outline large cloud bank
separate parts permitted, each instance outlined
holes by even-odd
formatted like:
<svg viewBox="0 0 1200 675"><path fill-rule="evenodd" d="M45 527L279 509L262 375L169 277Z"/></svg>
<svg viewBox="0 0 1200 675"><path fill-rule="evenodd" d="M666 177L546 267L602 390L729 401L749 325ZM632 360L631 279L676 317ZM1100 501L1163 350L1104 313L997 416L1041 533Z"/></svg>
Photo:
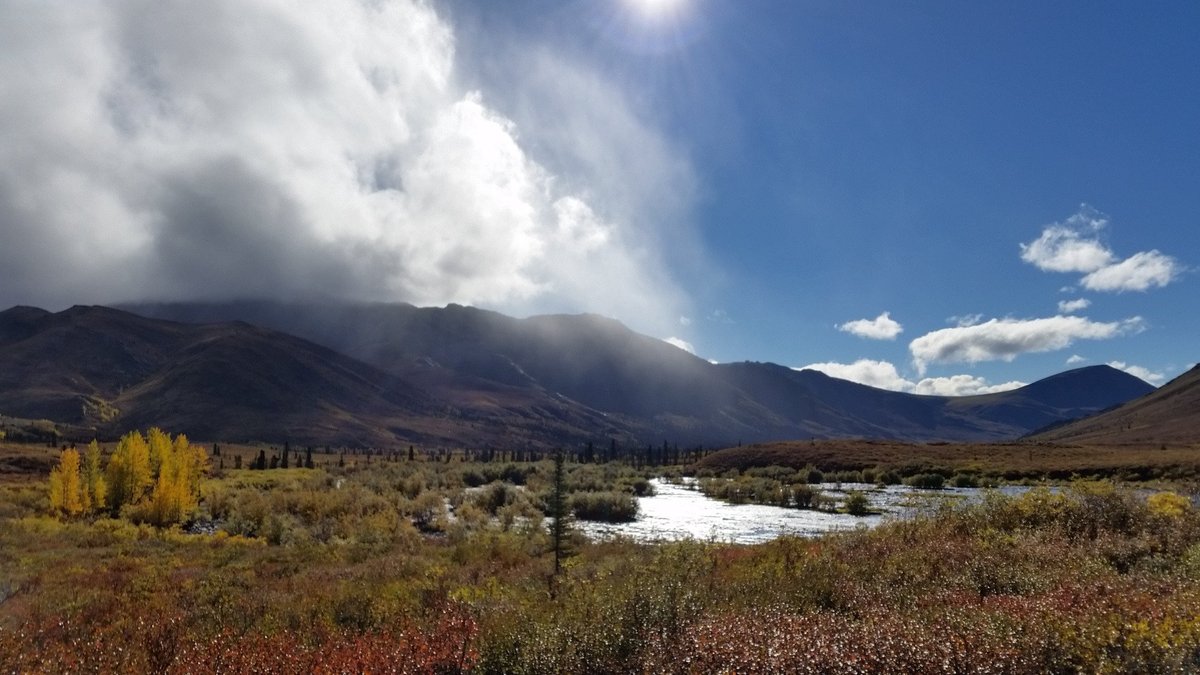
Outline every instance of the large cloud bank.
<svg viewBox="0 0 1200 675"><path fill-rule="evenodd" d="M682 294L662 270L657 233L642 231L626 208L606 210L603 194L554 174L529 153L521 130L477 92L465 90L456 71L454 30L425 2L222 0L202 3L118 1L103 3L3 3L0 11L0 303L62 304L160 298L300 297L317 296L438 304L457 301L506 309L574 308L630 318L678 317ZM637 134L654 135L631 123Z"/></svg>

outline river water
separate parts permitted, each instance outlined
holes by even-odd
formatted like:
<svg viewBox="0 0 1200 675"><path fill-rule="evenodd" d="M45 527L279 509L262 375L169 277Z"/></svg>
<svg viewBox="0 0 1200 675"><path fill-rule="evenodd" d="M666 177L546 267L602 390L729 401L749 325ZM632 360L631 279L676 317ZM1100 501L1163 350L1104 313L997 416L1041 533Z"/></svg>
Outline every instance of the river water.
<svg viewBox="0 0 1200 675"><path fill-rule="evenodd" d="M873 509L883 514L860 517L837 513L751 504L733 505L706 497L696 490L655 479L656 496L638 498L640 510L637 521L621 524L578 522L577 527L590 537L601 539L620 535L639 541L670 541L690 538L742 544L760 543L783 535L814 536L831 531L875 526L887 519L903 517L934 508L946 500L979 499L985 491L973 488L951 488L940 490L920 490L905 486L890 486L882 488L866 484L824 484L816 486L824 495L843 501L848 490L861 490L867 497ZM1006 487L1003 492L1017 493L1028 488Z"/></svg>

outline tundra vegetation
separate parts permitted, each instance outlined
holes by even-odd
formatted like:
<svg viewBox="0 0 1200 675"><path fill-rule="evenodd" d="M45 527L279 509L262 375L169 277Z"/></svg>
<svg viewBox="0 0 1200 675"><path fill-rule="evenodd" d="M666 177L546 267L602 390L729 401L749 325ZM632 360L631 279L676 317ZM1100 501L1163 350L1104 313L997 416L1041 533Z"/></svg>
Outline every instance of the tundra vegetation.
<svg viewBox="0 0 1200 675"><path fill-rule="evenodd" d="M222 445L203 453L186 439L154 430L78 450L0 443L0 666L3 672L730 672L912 673L1193 672L1200 667L1200 516L1182 490L1129 490L1109 481L1076 481L1057 491L1036 488L1017 498L990 493L978 502L949 504L924 516L812 539L785 537L751 547L700 541L646 544L625 540L588 542L570 529L571 517L621 520L637 513L635 495L652 493L648 477L705 472L701 485L786 483L791 506L839 469L820 465L740 471L704 466L640 466L544 458L440 453L404 449L388 454L290 449L286 469L279 449Z"/></svg>

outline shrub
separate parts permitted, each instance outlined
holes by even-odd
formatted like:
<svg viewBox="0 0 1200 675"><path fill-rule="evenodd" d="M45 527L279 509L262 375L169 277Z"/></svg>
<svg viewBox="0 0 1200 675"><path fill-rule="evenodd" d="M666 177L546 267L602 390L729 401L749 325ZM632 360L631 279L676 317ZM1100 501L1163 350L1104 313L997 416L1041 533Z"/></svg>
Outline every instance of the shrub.
<svg viewBox="0 0 1200 675"><path fill-rule="evenodd" d="M917 474L906 479L904 483L909 486L921 489L939 489L943 488L945 480L941 474L933 473Z"/></svg>
<svg viewBox="0 0 1200 675"><path fill-rule="evenodd" d="M570 499L570 508L577 519L604 522L630 522L636 519L638 511L638 505L636 500L631 494L620 492L585 492L573 494Z"/></svg>
<svg viewBox="0 0 1200 675"><path fill-rule="evenodd" d="M866 496L863 492L856 490L851 490L845 501L845 509L848 514L855 516L864 516L870 514L870 503Z"/></svg>

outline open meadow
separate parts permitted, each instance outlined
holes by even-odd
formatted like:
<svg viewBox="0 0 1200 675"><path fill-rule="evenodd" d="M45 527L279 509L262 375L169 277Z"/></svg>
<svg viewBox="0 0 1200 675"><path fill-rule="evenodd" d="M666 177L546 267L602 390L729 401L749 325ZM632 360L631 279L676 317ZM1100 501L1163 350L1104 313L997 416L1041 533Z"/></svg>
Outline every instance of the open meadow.
<svg viewBox="0 0 1200 675"><path fill-rule="evenodd" d="M230 446L211 456L195 508L177 524L157 528L135 509L70 516L51 514L48 474L61 453L41 445L1 445L0 541L0 661L5 672L789 672L1186 672L1200 667L1200 517L1188 500L1166 491L1144 497L1109 482L1080 482L1056 491L1034 490L1016 499L993 494L978 503L949 506L927 516L813 539L786 536L751 547L696 540L647 545L623 539L592 543L569 531L554 545L554 461L467 461L465 456L314 454L313 468L229 469L238 454L248 466L258 448ZM620 520L653 475L690 473L692 466L656 467L568 462L563 467L565 502L579 515ZM555 574L555 548L564 556Z"/></svg>

